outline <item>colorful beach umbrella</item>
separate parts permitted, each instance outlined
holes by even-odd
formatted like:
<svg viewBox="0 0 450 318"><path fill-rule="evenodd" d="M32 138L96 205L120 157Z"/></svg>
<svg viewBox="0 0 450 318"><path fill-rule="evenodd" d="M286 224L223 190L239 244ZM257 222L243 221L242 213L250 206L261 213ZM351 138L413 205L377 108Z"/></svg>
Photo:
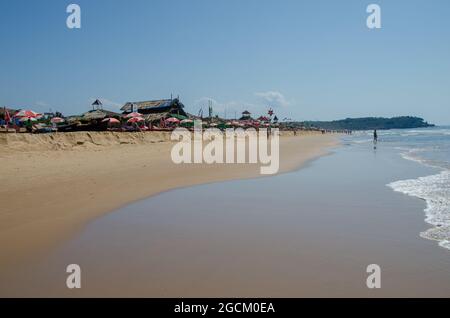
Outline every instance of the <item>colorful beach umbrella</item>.
<svg viewBox="0 0 450 318"><path fill-rule="evenodd" d="M120 121L118 119L114 118L106 118L101 121L103 122L109 122L110 124L115 123L120 123Z"/></svg>
<svg viewBox="0 0 450 318"><path fill-rule="evenodd" d="M28 121L28 120L32 121L36 121L38 120L34 117L30 117L24 116L25 117L21 117L19 120L19 121L24 122Z"/></svg>
<svg viewBox="0 0 450 318"><path fill-rule="evenodd" d="M31 110L21 110L14 115L16 117L32 117L34 118L41 114L35 112Z"/></svg>
<svg viewBox="0 0 450 318"><path fill-rule="evenodd" d="M130 118L127 122L128 123L134 123L141 122L145 121L144 118L140 117L132 117L134 118Z"/></svg>

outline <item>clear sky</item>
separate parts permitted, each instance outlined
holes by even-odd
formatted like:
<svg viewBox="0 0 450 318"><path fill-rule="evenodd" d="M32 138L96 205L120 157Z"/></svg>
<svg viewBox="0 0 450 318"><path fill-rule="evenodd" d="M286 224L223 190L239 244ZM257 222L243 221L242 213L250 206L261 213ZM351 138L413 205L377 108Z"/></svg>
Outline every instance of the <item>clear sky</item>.
<svg viewBox="0 0 450 318"><path fill-rule="evenodd" d="M81 0L0 0L0 105L16 108L30 108L37 111L59 110L68 115L87 111L93 99L100 98L108 109L117 110L124 102L166 98L179 95L188 111L196 114L202 105L206 113L208 99L212 99L215 112L230 117L246 109L260 115L271 105L280 118L331 120L349 117L416 115L436 124L450 124L450 0L345 0L341 1L309 0ZM366 27L366 8L371 2L381 5L382 29L371 30ZM71 2L81 6L81 29L68 29L66 25L66 8Z"/></svg>

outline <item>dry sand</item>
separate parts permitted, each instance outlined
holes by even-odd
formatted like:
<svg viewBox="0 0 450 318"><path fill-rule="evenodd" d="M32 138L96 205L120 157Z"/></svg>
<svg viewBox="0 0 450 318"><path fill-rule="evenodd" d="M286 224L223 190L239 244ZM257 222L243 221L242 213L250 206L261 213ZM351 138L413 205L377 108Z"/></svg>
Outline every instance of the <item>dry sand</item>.
<svg viewBox="0 0 450 318"><path fill-rule="evenodd" d="M126 204L170 189L217 181L261 176L259 172L260 164L224 164L220 165L192 164L177 165L171 162L170 151L173 144L168 133L157 132L145 133L80 132L72 133L39 135L21 134L0 134L1 153L0 186L0 270L4 271L35 257L44 255L73 235L87 222L106 213ZM280 173L298 168L304 163L326 152L326 148L337 143L336 136L303 133L296 136L286 133L280 137Z"/></svg>

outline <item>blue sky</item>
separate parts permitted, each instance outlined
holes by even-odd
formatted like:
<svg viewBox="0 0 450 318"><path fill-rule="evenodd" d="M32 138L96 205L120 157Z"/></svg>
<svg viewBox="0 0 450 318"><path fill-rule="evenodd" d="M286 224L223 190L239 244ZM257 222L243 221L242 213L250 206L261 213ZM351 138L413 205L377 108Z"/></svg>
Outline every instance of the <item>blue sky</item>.
<svg viewBox="0 0 450 318"><path fill-rule="evenodd" d="M228 118L246 109L258 114L265 112L270 105L281 118L330 120L348 117L418 115L433 123L450 125L450 0L411 0L381 1L347 0L343 1L307 0L128 0L52 0L0 0L0 31L1 47L0 106L33 109L37 111L59 110L66 114L76 114L89 110L92 99L101 98L107 108L117 110L124 102L166 98L179 95L189 111L196 114L202 105L206 112L208 98L213 101L214 110L223 116L226 110ZM382 27L379 31L366 28L366 6L371 3L380 4L382 12ZM81 6L81 30L71 30L66 27L66 6L75 2Z"/></svg>

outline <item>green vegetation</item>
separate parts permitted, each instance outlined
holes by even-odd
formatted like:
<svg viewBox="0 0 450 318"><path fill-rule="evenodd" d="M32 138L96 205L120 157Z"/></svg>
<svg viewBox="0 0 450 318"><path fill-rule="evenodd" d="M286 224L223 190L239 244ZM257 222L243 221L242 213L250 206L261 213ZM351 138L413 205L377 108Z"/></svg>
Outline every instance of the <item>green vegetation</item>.
<svg viewBox="0 0 450 318"><path fill-rule="evenodd" d="M386 118L378 117L354 118L349 118L341 120L331 121L308 121L301 123L306 127L316 127L324 129L337 130L353 130L394 129L414 128L431 127L435 125L425 122L423 118L407 116L403 116L401 117Z"/></svg>

